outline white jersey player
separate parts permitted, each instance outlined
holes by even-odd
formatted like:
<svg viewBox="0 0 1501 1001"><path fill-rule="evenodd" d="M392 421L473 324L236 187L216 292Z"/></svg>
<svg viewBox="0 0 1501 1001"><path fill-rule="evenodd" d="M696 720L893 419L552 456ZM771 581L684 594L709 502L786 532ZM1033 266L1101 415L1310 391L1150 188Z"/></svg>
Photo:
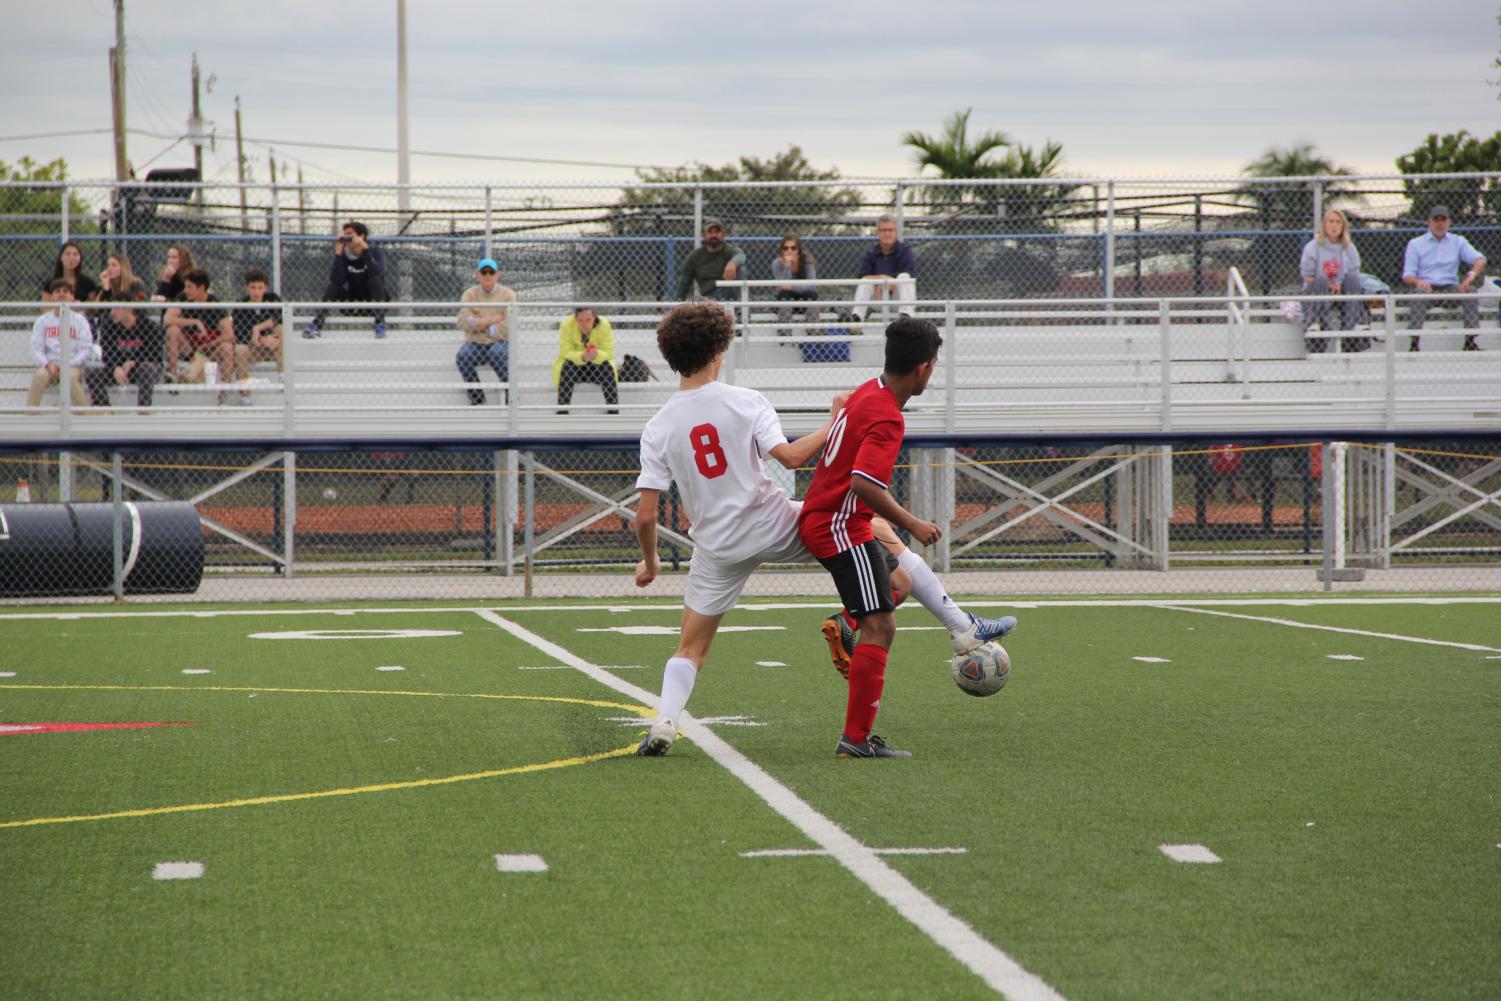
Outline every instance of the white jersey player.
<svg viewBox="0 0 1501 1001"><path fill-rule="evenodd" d="M678 648L664 668L659 714L637 751L646 756L664 755L677 736L677 725L723 616L732 609L751 574L765 562L812 562L798 532L799 503L790 500L770 478L763 463L769 458L792 470L807 465L824 446L833 419L849 394L835 397L829 423L790 443L770 402L760 392L716 381L734 332L730 316L716 303L700 302L676 306L658 327L658 345L669 366L680 375L680 387L642 432L636 530L643 556L634 573L637 586L647 587L661 571L657 549L658 497L675 482L691 525L694 552L689 567ZM984 638L985 623L954 606L931 570L881 521L876 532L900 564L890 578L901 599L911 592L949 627L956 650L971 648Z"/></svg>

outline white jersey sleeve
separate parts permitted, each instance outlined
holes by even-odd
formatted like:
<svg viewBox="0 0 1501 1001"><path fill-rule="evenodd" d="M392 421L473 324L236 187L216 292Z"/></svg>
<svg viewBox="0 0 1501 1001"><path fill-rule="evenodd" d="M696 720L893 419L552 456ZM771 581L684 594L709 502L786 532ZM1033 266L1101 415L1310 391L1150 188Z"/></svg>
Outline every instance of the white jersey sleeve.
<svg viewBox="0 0 1501 1001"><path fill-rule="evenodd" d="M635 489L652 489L664 492L670 488L673 477L668 462L666 437L668 429L654 419L646 425L641 437L640 460L640 471Z"/></svg>
<svg viewBox="0 0 1501 1001"><path fill-rule="evenodd" d="M779 445L787 443L787 438L781 427L779 418L771 404L763 394L755 393L755 402L761 407L755 416L754 433L759 454L763 459L769 457L771 450Z"/></svg>

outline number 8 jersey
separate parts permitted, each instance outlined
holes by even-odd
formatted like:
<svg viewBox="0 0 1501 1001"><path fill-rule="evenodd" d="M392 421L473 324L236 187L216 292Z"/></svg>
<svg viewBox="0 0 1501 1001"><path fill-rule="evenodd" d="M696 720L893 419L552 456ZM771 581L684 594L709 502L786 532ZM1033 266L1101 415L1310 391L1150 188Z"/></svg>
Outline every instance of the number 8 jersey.
<svg viewBox="0 0 1501 1001"><path fill-rule="evenodd" d="M865 383L853 393L833 422L824 450L817 461L813 480L802 506L799 529L803 543L816 558L829 558L872 539L872 510L857 498L851 486L854 477L861 477L887 490L902 445L905 423L900 407L881 377Z"/></svg>
<svg viewBox="0 0 1501 1001"><path fill-rule="evenodd" d="M696 389L674 393L641 432L640 472L636 488L666 491L675 481L691 526L689 533L696 547L723 563L736 563L783 546L797 535L797 508L767 475L762 457L787 440L771 403L759 392L714 381Z"/></svg>

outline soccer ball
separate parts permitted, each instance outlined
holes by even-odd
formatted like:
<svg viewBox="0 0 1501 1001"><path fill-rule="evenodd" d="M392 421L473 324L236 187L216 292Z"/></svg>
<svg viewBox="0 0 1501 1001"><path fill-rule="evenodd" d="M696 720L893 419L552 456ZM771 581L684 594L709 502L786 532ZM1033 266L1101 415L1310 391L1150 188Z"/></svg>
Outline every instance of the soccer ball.
<svg viewBox="0 0 1501 1001"><path fill-rule="evenodd" d="M325 500L333 501L337 499L338 495L337 491L333 488L326 488L322 491L322 495Z"/></svg>
<svg viewBox="0 0 1501 1001"><path fill-rule="evenodd" d="M965 653L956 655L951 659L951 670L955 681L959 688L968 694L979 697L989 696L998 692L1006 685L1011 667L1010 656L1000 643L991 640Z"/></svg>

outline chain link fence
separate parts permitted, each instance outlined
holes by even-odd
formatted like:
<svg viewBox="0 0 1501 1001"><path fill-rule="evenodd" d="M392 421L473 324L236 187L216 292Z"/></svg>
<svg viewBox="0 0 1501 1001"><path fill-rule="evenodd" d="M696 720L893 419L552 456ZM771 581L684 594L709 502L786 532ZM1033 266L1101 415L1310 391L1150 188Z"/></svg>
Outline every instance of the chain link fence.
<svg viewBox="0 0 1501 1001"><path fill-rule="evenodd" d="M442 451L414 447L403 451L59 453L0 456L0 597L8 599L157 594L200 600L470 599L509 596L628 597L680 593L693 547L676 495L664 494L659 513L663 578L647 593L634 588L637 455L634 450ZM891 486L898 500L945 527L945 538L925 554L957 595L1343 590L1501 589L1501 438L1466 442L1116 445L908 448ZM811 565L764 566L748 594L827 594L826 575ZM140 586L136 568L165 564L179 584ZM91 564L101 569L88 581L56 578L55 567ZM784 475L784 489L800 496L812 478L808 468ZM185 506L194 517L158 528L156 513Z"/></svg>
<svg viewBox="0 0 1501 1001"><path fill-rule="evenodd" d="M472 282L474 263L486 255L500 260L502 279L525 299L563 301L662 301L674 298L678 273L707 219L721 219L747 259L747 278L769 278L779 236L796 232L817 258L820 277L852 277L880 214L892 214L917 255L920 297L938 299L1100 296L1224 295L1229 268L1238 268L1254 295L1297 290L1299 253L1328 207L1348 212L1363 271L1376 285L1399 288L1405 242L1424 231L1427 209L1440 202L1450 207L1454 228L1494 258L1501 227L1501 174L1197 180L853 181L765 184L643 184L631 186L375 187L79 183L0 186L0 299L30 300L52 268L61 240L79 243L87 273L97 274L109 253L125 253L148 284L162 271L170 244L185 244L231 299L248 267L264 268L283 297L308 301L322 296L334 251L332 239L344 221L362 220L387 256L390 297L407 301L451 299Z"/></svg>

